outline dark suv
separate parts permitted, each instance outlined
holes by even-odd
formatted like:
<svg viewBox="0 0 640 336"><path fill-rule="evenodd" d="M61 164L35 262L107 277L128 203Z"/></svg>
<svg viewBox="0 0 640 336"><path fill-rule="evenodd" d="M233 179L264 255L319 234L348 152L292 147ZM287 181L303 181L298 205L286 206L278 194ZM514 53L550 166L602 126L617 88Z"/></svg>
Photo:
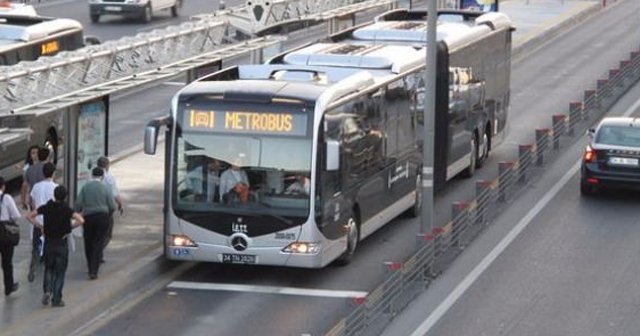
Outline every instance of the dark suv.
<svg viewBox="0 0 640 336"><path fill-rule="evenodd" d="M589 130L590 141L585 149L582 161L580 190L583 195L590 195L596 192L599 188L608 187L640 190L640 118L611 117L602 120L596 129Z"/></svg>

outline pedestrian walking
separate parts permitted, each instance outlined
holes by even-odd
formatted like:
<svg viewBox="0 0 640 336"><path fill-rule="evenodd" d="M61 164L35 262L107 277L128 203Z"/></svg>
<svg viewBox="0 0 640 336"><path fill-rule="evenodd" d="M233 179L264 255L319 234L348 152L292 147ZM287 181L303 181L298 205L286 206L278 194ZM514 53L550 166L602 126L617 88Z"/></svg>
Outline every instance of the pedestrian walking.
<svg viewBox="0 0 640 336"><path fill-rule="evenodd" d="M73 228L77 227L84 224L84 218L78 213L73 211L66 202L68 192L64 186L56 186L54 190L54 199L48 201L43 205L30 212L27 219L34 225L40 228L45 236L44 257L45 268L43 282L43 296L42 301L43 305L48 305L51 301L51 305L55 307L62 307L66 305L62 299L62 292L64 285L65 275L68 263L68 244L67 240ZM37 219L38 215L42 217L42 222ZM72 219L75 220L72 225Z"/></svg>
<svg viewBox="0 0 640 336"><path fill-rule="evenodd" d="M102 168L104 171L103 183L107 186L117 206L118 211L122 216L123 212L123 203L117 184L115 177L111 173L109 169L110 167L110 161L107 157L101 156L97 161L97 167ZM113 230L114 224L114 213L111 213L109 217L107 233L106 234L103 246L103 251L107 247L112 237ZM105 262L102 258L101 262Z"/></svg>
<svg viewBox="0 0 640 336"><path fill-rule="evenodd" d="M53 181L56 168L54 164L50 162L46 162L42 167L44 179L36 183L33 187L30 194L31 205L31 209L36 209L45 204L49 201L54 199L54 190L58 185ZM38 261L42 259L43 252L45 242L42 237L38 237L39 242L37 254L37 260L32 257L32 261L28 277L29 283L35 280L35 272ZM34 225L34 231L41 232L41 229L43 222L42 216L38 216L37 221L39 225Z"/></svg>
<svg viewBox="0 0 640 336"><path fill-rule="evenodd" d="M21 204L24 210L29 210L29 192L30 187L28 184L26 174L27 171L31 165L38 161L38 156L39 146L33 145L29 147L25 160L23 168L23 181L21 187Z"/></svg>
<svg viewBox="0 0 640 336"><path fill-rule="evenodd" d="M5 295L8 296L12 293L18 290L19 284L14 282L13 273L13 265L12 261L14 252L15 245L10 243L0 242L0 253L4 284ZM4 178L0 176L0 221L1 225L6 225L5 222L14 222L20 218L20 213L17 208L13 197L9 194L5 194L5 189L6 187Z"/></svg>
<svg viewBox="0 0 640 336"><path fill-rule="evenodd" d="M27 185L22 187L28 189L28 210L34 210L34 205L33 200L30 195L35 184L43 180L44 176L43 168L48 159L50 152L48 148L38 148L38 159L26 170L24 183ZM31 258L28 275L29 282L34 281L37 267L41 261L40 253L41 245L41 230L32 225L31 233L32 249L31 254Z"/></svg>
<svg viewBox="0 0 640 336"><path fill-rule="evenodd" d="M92 171L92 180L86 183L80 191L75 206L75 210L83 215L85 222L83 229L83 233L85 249L85 256L87 260L89 278L92 280L97 279L100 263L102 259L104 241L108 227L108 222L109 216L116 208L114 199L109 191L102 181L105 172L101 168L95 167Z"/></svg>

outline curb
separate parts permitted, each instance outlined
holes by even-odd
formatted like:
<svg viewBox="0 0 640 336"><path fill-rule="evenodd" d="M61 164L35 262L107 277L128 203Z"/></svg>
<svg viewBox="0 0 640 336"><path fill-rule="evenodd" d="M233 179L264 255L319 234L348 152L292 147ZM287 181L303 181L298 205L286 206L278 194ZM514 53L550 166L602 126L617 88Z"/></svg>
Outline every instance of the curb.
<svg viewBox="0 0 640 336"><path fill-rule="evenodd" d="M194 262L174 262L164 259L161 246L136 261L132 265L140 265L140 268L126 268L118 272L118 276L108 280L115 282L111 284L112 289L111 293L106 293L106 298L95 303L90 309L79 312L76 316L83 317L76 320L69 321L56 330L55 334L76 335L93 335L113 318L127 311L137 304L168 285L174 279L194 266ZM118 286L123 280L127 283L123 286Z"/></svg>
<svg viewBox="0 0 640 336"><path fill-rule="evenodd" d="M554 20L555 24L552 24L542 29L542 33L538 30L534 31L522 38L522 42L512 47L512 59L526 52L532 52L543 46L547 41L573 28L599 12L602 8L601 3L595 2L586 8L582 8L568 13Z"/></svg>
<svg viewBox="0 0 640 336"><path fill-rule="evenodd" d="M64 315L58 317L57 322L47 330L47 334L68 335L73 333L102 312L108 313L121 301L128 296L139 293L174 267L162 257L162 247L160 242L151 246L152 251L146 252L131 263L112 274L98 279L100 286L92 286L92 288L84 288L82 298L89 298L89 300L75 303L72 309L67 309Z"/></svg>
<svg viewBox="0 0 640 336"><path fill-rule="evenodd" d="M2 335L69 335L94 319L97 315L108 314L125 298L131 295L138 295L148 287L168 279L176 272L185 270L191 263L185 263L183 267L176 267L176 264L166 260L162 256L162 243L158 242L141 251L130 258L131 262L112 273L105 274L96 281L87 281L73 292L66 295L67 306L63 309L55 310L48 308L43 308L8 328L2 330Z"/></svg>

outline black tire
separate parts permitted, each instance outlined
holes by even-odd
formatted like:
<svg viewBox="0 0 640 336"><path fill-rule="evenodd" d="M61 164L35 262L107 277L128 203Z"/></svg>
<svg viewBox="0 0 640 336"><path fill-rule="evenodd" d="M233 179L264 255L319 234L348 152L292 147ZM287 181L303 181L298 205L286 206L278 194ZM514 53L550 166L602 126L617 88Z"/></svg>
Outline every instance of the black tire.
<svg viewBox="0 0 640 336"><path fill-rule="evenodd" d="M344 253L335 261L336 265L340 266L344 266L349 264L352 260L356 250L359 239L359 225L356 218L352 213L347 221L347 224L349 231L347 234L347 247Z"/></svg>
<svg viewBox="0 0 640 336"><path fill-rule="evenodd" d="M488 158L490 149L490 138L488 133L484 131L483 135L482 142L483 143L479 144L478 155L476 161L476 168L481 168L483 165L485 160Z"/></svg>
<svg viewBox="0 0 640 336"><path fill-rule="evenodd" d="M175 4L171 8L171 13L172 17L178 17L179 15L180 9L182 5L182 1L181 0L177 0Z"/></svg>
<svg viewBox="0 0 640 336"><path fill-rule="evenodd" d="M151 22L153 15L152 10L150 5L147 5L143 10L143 12L140 19L143 23L147 23Z"/></svg>
<svg viewBox="0 0 640 336"><path fill-rule="evenodd" d="M463 176L467 178L471 178L475 174L476 164L479 149L478 146L477 133L474 132L474 133L471 138L470 143L471 154L470 157L469 165L463 172Z"/></svg>
<svg viewBox="0 0 640 336"><path fill-rule="evenodd" d="M413 206L406 211L407 216L413 218L419 217L421 215L422 209L422 177L420 172L418 172L416 179L416 197Z"/></svg>
<svg viewBox="0 0 640 336"><path fill-rule="evenodd" d="M581 178L580 188L580 192L582 196L592 196L596 194L596 188L593 186L588 184L583 180Z"/></svg>
<svg viewBox="0 0 640 336"><path fill-rule="evenodd" d="M100 18L100 15L96 14L91 14L90 17L91 22L94 23L98 23Z"/></svg>

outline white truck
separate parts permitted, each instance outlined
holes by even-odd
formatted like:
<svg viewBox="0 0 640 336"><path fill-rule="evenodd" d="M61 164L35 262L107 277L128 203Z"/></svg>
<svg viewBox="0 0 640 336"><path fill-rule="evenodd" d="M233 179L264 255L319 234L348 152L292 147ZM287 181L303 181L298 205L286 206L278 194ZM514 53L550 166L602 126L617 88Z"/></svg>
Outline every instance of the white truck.
<svg viewBox="0 0 640 336"><path fill-rule="evenodd" d="M150 22L154 14L160 11L166 10L170 10L173 17L177 17L181 8L183 0L89 0L90 19L93 23L97 23L102 15L116 15L131 18L137 18L145 23Z"/></svg>

